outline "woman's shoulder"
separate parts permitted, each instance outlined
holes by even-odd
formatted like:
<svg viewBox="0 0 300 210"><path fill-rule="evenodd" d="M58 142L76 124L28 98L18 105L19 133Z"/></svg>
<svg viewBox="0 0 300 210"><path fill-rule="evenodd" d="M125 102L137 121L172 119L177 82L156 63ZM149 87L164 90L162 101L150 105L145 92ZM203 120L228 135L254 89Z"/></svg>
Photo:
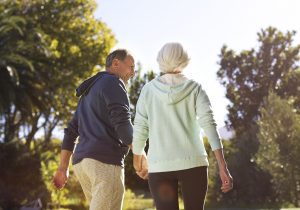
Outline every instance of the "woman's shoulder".
<svg viewBox="0 0 300 210"><path fill-rule="evenodd" d="M196 80L190 75L185 75L185 78L191 83L195 85L201 86L200 82Z"/></svg>
<svg viewBox="0 0 300 210"><path fill-rule="evenodd" d="M156 78L155 78L150 81L146 83L145 84L142 89L142 91L145 91L151 89L154 83L157 82L158 78L157 76Z"/></svg>

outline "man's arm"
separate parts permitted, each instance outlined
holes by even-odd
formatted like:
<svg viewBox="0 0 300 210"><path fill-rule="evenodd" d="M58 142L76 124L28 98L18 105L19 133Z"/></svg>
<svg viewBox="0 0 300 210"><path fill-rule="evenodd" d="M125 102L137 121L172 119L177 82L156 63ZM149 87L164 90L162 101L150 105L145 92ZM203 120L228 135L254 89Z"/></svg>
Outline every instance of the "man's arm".
<svg viewBox="0 0 300 210"><path fill-rule="evenodd" d="M73 153L67 150L61 150L60 164L54 176L53 181L54 186L59 189L62 189L66 183L68 179L69 171L69 166L70 158L72 154Z"/></svg>
<svg viewBox="0 0 300 210"><path fill-rule="evenodd" d="M77 109L76 111L73 116L73 117L69 123L68 124L67 128L64 129L64 136L61 148L63 150L67 150L71 152L73 152L75 145L76 138L79 136L78 127L78 116Z"/></svg>
<svg viewBox="0 0 300 210"><path fill-rule="evenodd" d="M126 146L127 144L128 146L132 144L133 127L131 121L131 116L130 112L129 101L125 87L117 78L113 78L115 79L111 79L110 86L103 89L102 93L108 112L110 119L111 122L118 136Z"/></svg>
<svg viewBox="0 0 300 210"><path fill-rule="evenodd" d="M69 170L68 172L70 159L71 158L75 144L76 139L79 135L78 130L78 122L77 111L76 111L72 119L69 123L67 128L65 128L64 133L64 137L61 148L60 164L55 174L53 179L53 183L58 189L62 189L66 183L68 178Z"/></svg>

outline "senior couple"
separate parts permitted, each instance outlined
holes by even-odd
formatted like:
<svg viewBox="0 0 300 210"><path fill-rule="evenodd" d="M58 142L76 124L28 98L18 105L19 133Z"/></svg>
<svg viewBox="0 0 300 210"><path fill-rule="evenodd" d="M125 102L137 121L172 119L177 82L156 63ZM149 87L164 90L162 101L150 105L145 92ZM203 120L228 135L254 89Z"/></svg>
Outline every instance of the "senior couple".
<svg viewBox="0 0 300 210"><path fill-rule="evenodd" d="M208 158L199 129L203 129L216 158L219 168L219 175L222 182L221 190L225 193L231 190L233 186L233 182L224 158L222 142L217 131L209 98L200 84L184 75L182 71L189 63L189 56L180 43L166 43L159 52L157 58L161 74L143 87L137 103L134 126L131 122L130 107L126 87L128 81L134 74L134 58L126 49L119 49L112 52L106 58L106 71L99 73L83 82L76 90L76 94L80 99L76 110L65 131L62 146L60 163L53 179L54 185L59 189L63 188L68 178L69 163L71 156L74 172L82 188L89 205L89 210L118 210L122 209L125 188L124 183L124 159L131 148L134 156L133 164L137 174L144 179L148 179L149 187L157 210L178 210L178 189L181 189L185 210L203 210L208 182ZM144 150L145 145L149 138L149 148L147 155Z"/></svg>

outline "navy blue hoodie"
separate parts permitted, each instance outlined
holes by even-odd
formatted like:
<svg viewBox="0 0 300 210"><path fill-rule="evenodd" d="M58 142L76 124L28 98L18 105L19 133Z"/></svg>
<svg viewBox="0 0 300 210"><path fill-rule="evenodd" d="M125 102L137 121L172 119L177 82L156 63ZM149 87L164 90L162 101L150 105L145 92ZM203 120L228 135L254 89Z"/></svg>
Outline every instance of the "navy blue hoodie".
<svg viewBox="0 0 300 210"><path fill-rule="evenodd" d="M92 158L108 164L119 165L124 167L124 160L129 150L129 146L132 142L132 138L133 130L131 121L129 101L124 83L116 76L107 72L99 72L99 73L83 82L76 90L76 94L80 99L75 113L64 132L64 137L62 145L62 149L66 150L73 151L73 165L79 162L84 158ZM79 141L74 150L75 141L79 135Z"/></svg>

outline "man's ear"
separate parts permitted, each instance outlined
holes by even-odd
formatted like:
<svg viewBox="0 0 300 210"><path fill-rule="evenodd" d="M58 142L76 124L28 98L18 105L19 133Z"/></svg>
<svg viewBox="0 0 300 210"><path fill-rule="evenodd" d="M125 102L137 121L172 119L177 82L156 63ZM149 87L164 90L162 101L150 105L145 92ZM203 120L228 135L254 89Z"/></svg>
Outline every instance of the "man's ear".
<svg viewBox="0 0 300 210"><path fill-rule="evenodd" d="M117 68L119 65L119 60L117 59L113 59L112 64L113 69Z"/></svg>

